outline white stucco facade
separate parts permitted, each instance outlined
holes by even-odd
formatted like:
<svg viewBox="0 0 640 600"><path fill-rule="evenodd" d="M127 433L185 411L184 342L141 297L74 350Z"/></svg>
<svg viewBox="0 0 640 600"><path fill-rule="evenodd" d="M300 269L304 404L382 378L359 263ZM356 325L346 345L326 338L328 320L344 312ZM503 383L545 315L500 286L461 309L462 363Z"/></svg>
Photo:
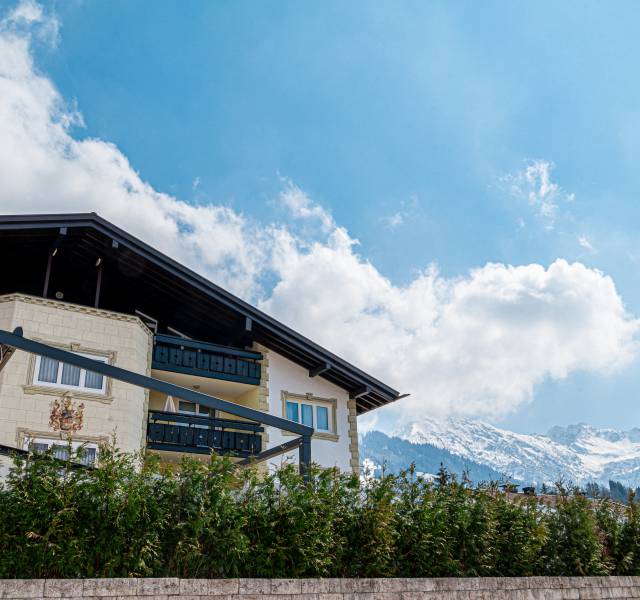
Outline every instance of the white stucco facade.
<svg viewBox="0 0 640 600"><path fill-rule="evenodd" d="M319 376L310 377L307 370L269 349L265 354L268 360L268 412L273 415L286 418L283 400L283 392L298 396L310 395L324 400L335 400L335 429L331 435L315 434L312 440L312 460L324 467L336 467L348 473L357 467L357 436L355 410L355 402L350 400L348 392ZM293 435L274 428L268 428L268 449L289 440ZM279 464L285 460L298 463L298 451L271 460L271 464Z"/></svg>

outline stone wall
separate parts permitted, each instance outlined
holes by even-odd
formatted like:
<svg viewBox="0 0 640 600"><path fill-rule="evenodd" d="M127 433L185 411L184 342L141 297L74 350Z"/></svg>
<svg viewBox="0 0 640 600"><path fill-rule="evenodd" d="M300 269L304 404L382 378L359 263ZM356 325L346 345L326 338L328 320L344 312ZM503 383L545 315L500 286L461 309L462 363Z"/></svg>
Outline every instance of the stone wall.
<svg viewBox="0 0 640 600"><path fill-rule="evenodd" d="M153 338L149 331L137 317L114 312L19 294L0 295L0 329L11 330L19 326L23 328L25 337L59 347L65 350L100 356L119 367L144 374L149 373ZM57 437L49 427L50 403L65 393L63 389L34 385L35 356L17 350L0 374L0 444L22 448L26 439L52 439ZM73 400L84 404L84 427L73 439L79 442L98 444L109 440L112 434L116 433L118 446L125 451L137 451L144 445L148 396L146 390L120 381L107 379L107 388L104 393L89 393L73 390L69 392Z"/></svg>
<svg viewBox="0 0 640 600"><path fill-rule="evenodd" d="M246 579L207 580L170 578L162 579L148 579L0 580L0 599L68 599L167 600L308 600L418 600L431 598L441 600L590 600L604 598L640 598L640 577L587 577L581 578L533 577L529 578L405 579L294 579L290 580Z"/></svg>

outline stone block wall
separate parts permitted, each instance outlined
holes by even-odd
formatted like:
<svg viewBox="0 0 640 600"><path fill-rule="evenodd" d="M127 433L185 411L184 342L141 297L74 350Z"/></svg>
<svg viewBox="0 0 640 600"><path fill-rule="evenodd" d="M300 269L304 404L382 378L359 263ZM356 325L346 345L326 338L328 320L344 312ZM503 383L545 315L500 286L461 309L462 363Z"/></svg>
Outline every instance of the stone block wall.
<svg viewBox="0 0 640 600"><path fill-rule="evenodd" d="M31 600L35 599L116 600L218 600L418 600L427 599L450 600L566 600L623 599L640 597L640 577L588 577L580 578L544 577L525 578L349 579L225 579L213 580L168 578L162 579L60 579L0 580L0 599Z"/></svg>
<svg viewBox="0 0 640 600"><path fill-rule="evenodd" d="M143 374L149 374L153 339L149 331L137 317L89 307L19 294L0 295L0 329L12 331L17 326L23 327L25 337L59 347L65 350L98 355L106 358L116 366ZM49 425L50 406L53 399L62 397L65 390L34 385L33 380L35 357L18 349L0 373L0 443L15 447L23 447L25 440L37 438L52 439L56 437ZM84 428L73 438L78 441L98 444L107 441L115 433L118 445L123 451L137 451L144 445L148 396L146 390L115 380L107 380L107 393L68 392L74 401L84 403Z"/></svg>

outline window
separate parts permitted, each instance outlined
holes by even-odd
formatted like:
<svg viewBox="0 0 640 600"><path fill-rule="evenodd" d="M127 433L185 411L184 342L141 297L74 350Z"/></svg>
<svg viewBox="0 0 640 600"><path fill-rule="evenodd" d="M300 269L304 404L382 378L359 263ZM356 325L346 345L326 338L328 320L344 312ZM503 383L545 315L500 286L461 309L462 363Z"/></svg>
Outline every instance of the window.
<svg viewBox="0 0 640 600"><path fill-rule="evenodd" d="M58 459L65 460L69 459L69 447L65 445L57 444L52 445L53 456Z"/></svg>
<svg viewBox="0 0 640 600"><path fill-rule="evenodd" d="M317 416L317 429L323 431L329 431L329 412L328 407L323 406L319 406L316 408Z"/></svg>
<svg viewBox="0 0 640 600"><path fill-rule="evenodd" d="M215 418L215 410L205 406L187 401L179 400L177 413L205 417ZM201 429L208 429L213 426L202 423L197 423L192 426Z"/></svg>
<svg viewBox="0 0 640 600"><path fill-rule="evenodd" d="M200 416L211 417L215 417L215 410L205 406L187 401L180 400L178 403L178 413L187 414L191 414Z"/></svg>
<svg viewBox="0 0 640 600"><path fill-rule="evenodd" d="M58 440L49 440L40 438L35 440L31 439L25 440L25 449L30 449L36 453L44 453L51 449L54 457L66 461L69 457L69 448L68 444L63 444ZM95 464L97 453L97 447L92 444L88 444L80 442L71 442L71 449L77 454L71 458L81 464L90 465Z"/></svg>
<svg viewBox="0 0 640 600"><path fill-rule="evenodd" d="M313 427L313 412L314 406L307 404L301 404L300 409L301 407L301 423L308 426Z"/></svg>
<svg viewBox="0 0 640 600"><path fill-rule="evenodd" d="M299 422L299 404L296 402L287 401L286 406L286 418L291 421Z"/></svg>
<svg viewBox="0 0 640 600"><path fill-rule="evenodd" d="M89 465L94 464L96 459L97 449L94 447L87 446L83 446L78 452L80 461L84 464Z"/></svg>
<svg viewBox="0 0 640 600"><path fill-rule="evenodd" d="M315 428L317 432L333 433L333 404L319 400L309 395L302 399L294 398L290 396L286 398L286 419Z"/></svg>
<svg viewBox="0 0 640 600"><path fill-rule="evenodd" d="M35 361L34 378L34 384L64 389L98 393L105 393L106 385L106 379L103 375L93 372L43 356L38 356ZM106 363L107 357L76 353L94 360Z"/></svg>

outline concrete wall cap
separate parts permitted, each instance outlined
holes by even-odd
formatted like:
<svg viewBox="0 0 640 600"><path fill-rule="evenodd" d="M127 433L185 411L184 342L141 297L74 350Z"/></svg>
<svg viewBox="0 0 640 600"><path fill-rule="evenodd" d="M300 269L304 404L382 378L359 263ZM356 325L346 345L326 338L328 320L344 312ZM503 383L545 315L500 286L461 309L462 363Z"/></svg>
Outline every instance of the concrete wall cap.
<svg viewBox="0 0 640 600"><path fill-rule="evenodd" d="M365 578L343 579L330 578L309 579L188 579L166 578L62 579L0 579L0 600L62 599L67 600L307 600L427 600L431 598L441 600L597 600L603 598L640 598L640 577L622 576L614 577L444 578L399 578L377 579Z"/></svg>

